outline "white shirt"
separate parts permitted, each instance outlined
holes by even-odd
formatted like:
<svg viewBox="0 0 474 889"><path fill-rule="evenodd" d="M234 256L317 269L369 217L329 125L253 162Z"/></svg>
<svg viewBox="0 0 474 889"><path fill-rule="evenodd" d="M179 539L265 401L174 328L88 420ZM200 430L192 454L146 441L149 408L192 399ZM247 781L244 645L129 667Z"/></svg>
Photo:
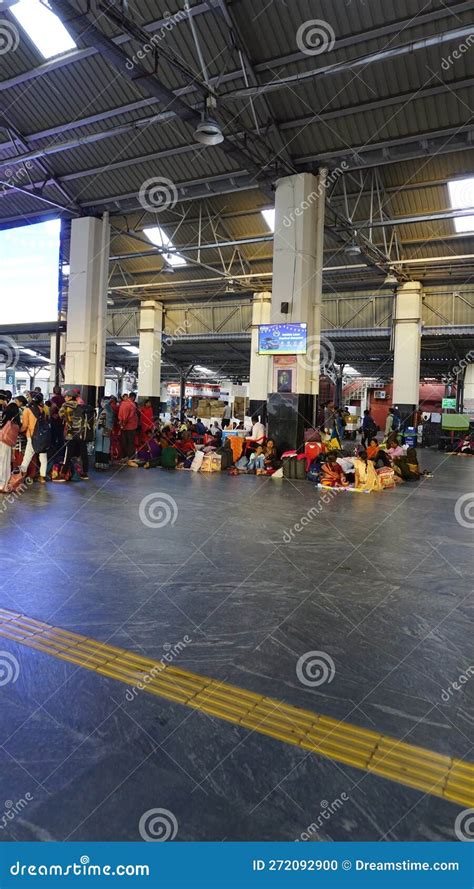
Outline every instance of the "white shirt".
<svg viewBox="0 0 474 889"><path fill-rule="evenodd" d="M257 422L253 425L251 435L251 439L255 441L259 441L260 439L264 439L266 435L266 430L264 425L260 422Z"/></svg>
<svg viewBox="0 0 474 889"><path fill-rule="evenodd" d="M344 457L342 458L337 458L336 461L341 467L342 471L345 473L349 473L354 471L354 465L353 458Z"/></svg>

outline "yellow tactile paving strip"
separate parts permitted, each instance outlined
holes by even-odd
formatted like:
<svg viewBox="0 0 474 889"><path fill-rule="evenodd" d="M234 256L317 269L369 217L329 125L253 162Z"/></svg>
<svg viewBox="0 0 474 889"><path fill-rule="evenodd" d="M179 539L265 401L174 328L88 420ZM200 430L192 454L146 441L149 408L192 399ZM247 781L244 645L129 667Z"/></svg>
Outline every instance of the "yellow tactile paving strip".
<svg viewBox="0 0 474 889"><path fill-rule="evenodd" d="M159 662L0 608L0 636L120 681L131 687L139 687L150 693L184 705L328 758L465 806L474 808L474 764L439 754L360 727L279 702L219 681L170 666L163 667Z"/></svg>

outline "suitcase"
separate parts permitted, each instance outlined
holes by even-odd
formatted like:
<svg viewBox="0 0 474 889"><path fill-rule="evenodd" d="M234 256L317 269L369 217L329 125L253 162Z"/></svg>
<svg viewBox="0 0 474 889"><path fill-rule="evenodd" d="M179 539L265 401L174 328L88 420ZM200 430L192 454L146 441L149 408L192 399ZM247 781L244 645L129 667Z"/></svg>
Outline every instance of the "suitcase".
<svg viewBox="0 0 474 889"><path fill-rule="evenodd" d="M295 466L294 472L295 472L294 478L297 480L306 480L306 460L304 455L299 456L301 457L294 458Z"/></svg>

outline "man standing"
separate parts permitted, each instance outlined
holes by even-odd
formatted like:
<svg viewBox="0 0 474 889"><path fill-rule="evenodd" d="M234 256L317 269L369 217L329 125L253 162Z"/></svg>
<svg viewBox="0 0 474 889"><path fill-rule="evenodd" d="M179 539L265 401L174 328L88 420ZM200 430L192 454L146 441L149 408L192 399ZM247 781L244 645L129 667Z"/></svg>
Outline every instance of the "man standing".
<svg viewBox="0 0 474 889"><path fill-rule="evenodd" d="M384 437L386 441L392 431L393 427L393 408L389 408L385 424L384 433Z"/></svg>
<svg viewBox="0 0 474 889"><path fill-rule="evenodd" d="M224 403L225 406L222 421L222 429L229 427L232 416L232 408L230 404L226 400Z"/></svg>
<svg viewBox="0 0 474 889"><path fill-rule="evenodd" d="M118 418L121 431L121 441L123 458L128 462L133 456L135 452L135 437L138 425L138 416L135 401L135 392L129 395L125 393L120 404L118 414Z"/></svg>
<svg viewBox="0 0 474 889"><path fill-rule="evenodd" d="M362 446L365 447L369 443L371 439L376 437L378 429L374 420L371 415L369 410L365 410L361 429L362 436L361 441Z"/></svg>

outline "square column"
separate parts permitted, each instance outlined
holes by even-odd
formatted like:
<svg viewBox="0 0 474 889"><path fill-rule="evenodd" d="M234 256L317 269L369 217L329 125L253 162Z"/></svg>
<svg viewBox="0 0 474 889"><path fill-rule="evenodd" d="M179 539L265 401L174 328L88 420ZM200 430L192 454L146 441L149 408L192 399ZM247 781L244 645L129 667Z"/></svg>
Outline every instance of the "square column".
<svg viewBox="0 0 474 889"><path fill-rule="evenodd" d="M51 394L56 383L56 365L57 343L57 334L52 334L50 337L50 366L49 393ZM59 351L60 358L65 353L66 339L65 334L62 333L58 335L60 340ZM63 381L62 376L60 372L58 385L63 386Z"/></svg>
<svg viewBox="0 0 474 889"><path fill-rule="evenodd" d="M327 170L323 169L317 177L309 173L303 173L280 179L276 189L271 323L307 323L307 354L295 356L291 377L292 383L291 392L275 392L276 374L272 374L272 394L268 397L269 435L280 448L298 448L303 444L304 430L315 422L320 372L320 346L325 200Z"/></svg>
<svg viewBox="0 0 474 889"><path fill-rule="evenodd" d="M265 419L266 413L266 405L268 394L271 388L271 360L269 356L260 355L258 351L259 325L271 323L272 299L271 292L254 293L252 305L252 323L249 389L249 415L257 414Z"/></svg>
<svg viewBox="0 0 474 889"><path fill-rule="evenodd" d="M102 220L86 217L72 220L71 227L70 267L67 320L65 385L79 388L83 399L93 405L97 403L103 391L105 376L105 353L110 227L106 213Z"/></svg>
<svg viewBox="0 0 474 889"><path fill-rule="evenodd" d="M161 372L162 350L163 304L152 300L141 302L139 324L138 395L140 399L151 398L155 412L159 414L159 407L161 400Z"/></svg>
<svg viewBox="0 0 474 889"><path fill-rule="evenodd" d="M405 282L398 290L395 300L393 340L394 346L393 393L392 399L394 405L398 407L402 418L402 426L412 424L414 411L418 407L419 399L421 343L423 289L420 282Z"/></svg>
<svg viewBox="0 0 474 889"><path fill-rule="evenodd" d="M470 363L466 366L463 387L463 400L464 412L474 416L474 364ZM470 353L466 356L469 357Z"/></svg>

